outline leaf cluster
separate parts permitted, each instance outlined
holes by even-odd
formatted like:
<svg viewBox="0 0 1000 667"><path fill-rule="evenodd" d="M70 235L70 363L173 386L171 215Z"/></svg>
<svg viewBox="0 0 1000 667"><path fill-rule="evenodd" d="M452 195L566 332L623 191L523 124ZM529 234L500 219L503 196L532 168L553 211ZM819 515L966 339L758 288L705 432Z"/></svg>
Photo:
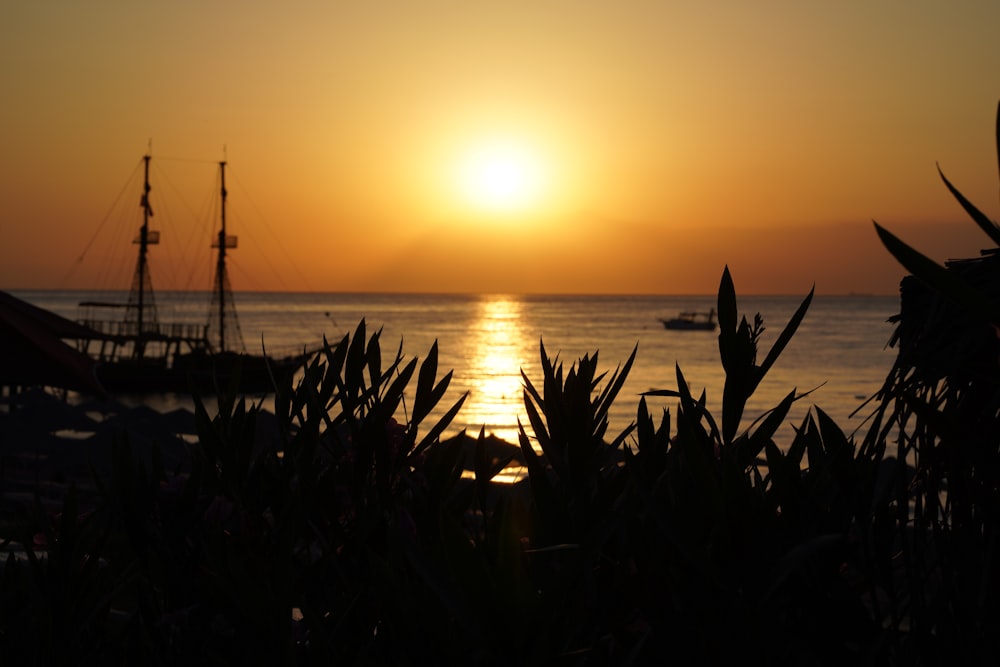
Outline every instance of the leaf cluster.
<svg viewBox="0 0 1000 667"><path fill-rule="evenodd" d="M883 575L887 625L897 630L895 652L908 661L932 664L953 660L970 664L995 662L1000 652L1000 596L1000 555L996 539L1000 526L1000 346L1000 227L961 193L938 169L945 187L995 247L983 251L981 257L938 264L875 223L877 234L889 252L911 273L901 283L901 309L892 341L899 349L897 359L876 399L870 429L863 446L883 459L893 497L885 510L875 517L885 544L875 552L875 563ZM998 106L996 135L998 159L1000 155L1000 110Z"/></svg>

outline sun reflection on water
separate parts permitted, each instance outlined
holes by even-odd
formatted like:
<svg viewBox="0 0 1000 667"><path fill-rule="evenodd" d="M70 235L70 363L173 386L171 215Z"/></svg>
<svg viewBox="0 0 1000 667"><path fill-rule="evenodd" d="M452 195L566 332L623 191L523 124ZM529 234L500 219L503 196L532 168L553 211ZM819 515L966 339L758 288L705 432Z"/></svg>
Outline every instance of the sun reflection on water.
<svg viewBox="0 0 1000 667"><path fill-rule="evenodd" d="M518 415L523 411L521 370L530 348L530 341L524 330L522 319L522 305L516 298L503 296L487 296L479 303L478 316L470 328L469 352L470 358L468 375L469 396L462 409L467 423L485 425L486 432L512 443L518 443L517 424Z"/></svg>

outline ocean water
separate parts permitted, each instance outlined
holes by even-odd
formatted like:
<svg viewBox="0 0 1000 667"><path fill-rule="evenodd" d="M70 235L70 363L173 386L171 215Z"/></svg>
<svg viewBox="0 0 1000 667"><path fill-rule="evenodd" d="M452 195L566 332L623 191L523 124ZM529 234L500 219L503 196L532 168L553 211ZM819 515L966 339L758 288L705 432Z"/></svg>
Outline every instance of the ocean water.
<svg viewBox="0 0 1000 667"><path fill-rule="evenodd" d="M404 357L423 359L436 340L439 347L439 377L453 369L454 376L437 415L449 407L465 392L469 396L449 432L465 429L474 434L481 429L516 443L518 420L526 425L521 370L540 387L540 344L568 370L583 354L598 355L599 367L611 374L637 348L636 360L611 414L610 434L616 434L634 420L642 391L677 388L677 366L696 395L705 390L709 409L718 415L724 379L715 332L665 330L659 320L686 310L706 311L715 305L715 297L451 295L305 293L241 293L237 295L240 327L248 349L259 352L262 341L271 355L319 345L324 336L332 342L351 333L364 318L369 334L381 329L381 344L386 363L401 344ZM887 319L898 311L897 297L853 296L816 296L797 333L748 404L744 427L794 389L813 392L796 404L779 436L790 440L793 430L815 404L830 415L849 434L861 425L867 410L850 417L881 385L895 357L886 344L893 330ZM802 300L801 296L738 297L739 312L750 320L760 312L766 329L760 342L760 361ZM203 322L207 316L209 295L200 293L157 293L160 321ZM124 300L127 295L70 291L16 291L15 296L73 319L79 302L87 299ZM190 397L173 395L124 398L131 402L145 402L159 410L191 406ZM676 399L648 396L647 403L654 416L665 408L675 413Z"/></svg>

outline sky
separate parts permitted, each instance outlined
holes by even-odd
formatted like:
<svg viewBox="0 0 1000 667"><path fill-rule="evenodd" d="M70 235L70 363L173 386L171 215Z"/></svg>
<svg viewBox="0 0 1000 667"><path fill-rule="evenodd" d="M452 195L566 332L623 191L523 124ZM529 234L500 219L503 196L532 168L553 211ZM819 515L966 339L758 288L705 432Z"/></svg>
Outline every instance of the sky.
<svg viewBox="0 0 1000 667"><path fill-rule="evenodd" d="M151 251L156 289L207 289L198 270L177 267L193 255L190 228L214 224L194 216L222 158L228 168L230 227L241 243L231 254L234 288L247 290L532 293L714 294L727 264L740 294L787 294L896 293L904 271L877 241L873 219L937 261L975 255L990 244L943 187L936 166L981 209L996 218L998 185L995 120L1000 92L1000 2L982 1L784 0L693 2L612 1L254 1L16 0L6 5L0 27L0 289L103 289L108 259L96 251L114 203L148 150L156 167L151 198L162 243ZM119 240L126 289L135 250ZM167 206L169 190L195 204ZM127 199L134 229L139 200Z"/></svg>

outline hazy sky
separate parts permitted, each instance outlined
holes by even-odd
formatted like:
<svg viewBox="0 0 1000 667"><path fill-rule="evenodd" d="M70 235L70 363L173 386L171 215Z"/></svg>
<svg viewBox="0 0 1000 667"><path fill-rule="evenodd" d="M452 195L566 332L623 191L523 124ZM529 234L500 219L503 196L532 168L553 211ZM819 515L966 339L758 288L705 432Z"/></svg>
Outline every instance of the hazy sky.
<svg viewBox="0 0 1000 667"><path fill-rule="evenodd" d="M166 203L170 182L181 192L214 182L214 160L229 159L231 208L253 213L231 219L241 245L233 254L235 288L354 291L714 293L727 263L740 293L792 293L895 292L903 271L879 245L871 224L873 218L936 259L973 256L990 242L967 219L936 176L935 163L982 209L995 215L998 183L994 123L1000 91L1000 2L910 0L651 2L217 1L17 0L6 4L0 24L0 289L97 287L100 272L79 259L151 141L153 160L172 176L154 182L153 203L158 226L173 218L153 252L156 288L187 287L193 270L170 270L188 226L205 223ZM200 205L201 191L183 196Z"/></svg>

